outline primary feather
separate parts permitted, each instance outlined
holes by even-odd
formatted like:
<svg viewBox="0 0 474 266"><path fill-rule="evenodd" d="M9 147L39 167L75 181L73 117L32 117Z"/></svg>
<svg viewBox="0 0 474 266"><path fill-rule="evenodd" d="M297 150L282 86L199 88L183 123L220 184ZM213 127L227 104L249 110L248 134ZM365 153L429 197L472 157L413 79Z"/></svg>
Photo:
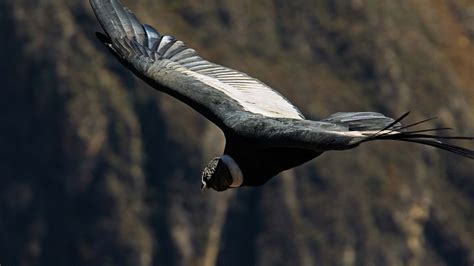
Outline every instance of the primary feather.
<svg viewBox="0 0 474 266"><path fill-rule="evenodd" d="M151 26L141 24L132 12L122 6L118 0L91 0L92 6L101 24L109 38L114 51L132 64L138 64L146 62L146 66L142 64L136 68L146 72L153 68L157 70L162 68L182 74L213 89L223 93L228 97L237 102L243 110L268 117L302 119L304 118L300 111L279 93L269 87L262 82L241 72L212 63L199 56L196 51L188 47L181 41L172 36L162 35ZM147 63L145 59L150 59Z"/></svg>

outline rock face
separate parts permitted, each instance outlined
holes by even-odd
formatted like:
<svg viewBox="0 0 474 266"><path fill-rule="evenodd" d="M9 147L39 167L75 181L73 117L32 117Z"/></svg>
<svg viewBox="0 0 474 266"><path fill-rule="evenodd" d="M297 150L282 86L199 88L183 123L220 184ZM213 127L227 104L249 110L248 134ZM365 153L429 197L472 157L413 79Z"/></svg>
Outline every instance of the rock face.
<svg viewBox="0 0 474 266"><path fill-rule="evenodd" d="M95 39L94 33L99 27L86 0L57 1L2 0L0 4L0 75L2 83L0 93L1 134L0 143L0 265L204 265L434 265L473 265L474 254L474 163L456 156L424 147L394 143L371 143L352 151L330 153L301 167L284 173L261 188L248 188L222 193L200 193L200 171L207 161L222 152L224 140L219 130L183 104L146 86L116 62ZM124 1L144 21L185 41L208 59L246 72L268 83L293 101L309 118L321 118L338 111L378 111L394 117L412 109L412 121L434 116L441 118L431 125L457 128L461 134L474 136L474 3L470 0L404 0L394 1L272 0Z"/></svg>

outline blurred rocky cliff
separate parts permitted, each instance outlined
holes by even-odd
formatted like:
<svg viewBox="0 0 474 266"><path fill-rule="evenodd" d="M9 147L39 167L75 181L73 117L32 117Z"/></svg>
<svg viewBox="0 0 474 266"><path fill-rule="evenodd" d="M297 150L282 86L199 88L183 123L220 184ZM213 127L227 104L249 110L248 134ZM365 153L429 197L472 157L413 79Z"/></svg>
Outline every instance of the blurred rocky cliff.
<svg viewBox="0 0 474 266"><path fill-rule="evenodd" d="M329 153L301 167L284 173L261 188L248 188L222 193L200 193L200 171L207 161L222 152L225 140L219 130L182 103L147 86L122 67L95 39L94 32L101 30L86 0L1 0L0 5L0 174L0 265L38 265L194 265L198 266L277 265L473 265L474 258L474 165L471 161L429 148L397 143L370 143L352 151ZM412 110L411 121L436 116L440 118L431 125L457 128L460 134L474 135L474 4L471 0L240 0L123 0L144 22L156 26L161 32L174 35L212 61L244 71L277 89L295 103L310 118L321 118L338 111L378 111L393 116Z"/></svg>

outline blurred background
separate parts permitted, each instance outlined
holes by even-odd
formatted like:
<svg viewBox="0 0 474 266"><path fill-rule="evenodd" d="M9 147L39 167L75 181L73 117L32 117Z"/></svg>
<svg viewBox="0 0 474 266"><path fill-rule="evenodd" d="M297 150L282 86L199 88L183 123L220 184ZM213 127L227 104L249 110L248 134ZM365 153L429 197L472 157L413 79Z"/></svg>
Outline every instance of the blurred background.
<svg viewBox="0 0 474 266"><path fill-rule="evenodd" d="M284 173L260 188L247 188L221 193L200 193L200 176L203 165L223 151L224 139L220 130L182 103L147 86L118 63L95 39L94 32L101 30L86 0L0 0L0 174L0 264L5 266L56 265L131 265L135 266L168 265L225 266L316 265L472 265L474 261L474 164L469 160L430 148L400 143L369 143L353 151L328 153L306 165ZM474 2L470 0L177 0L122 0L146 23L156 26L162 33L173 34L212 61L244 71L283 93L310 118L317 119L339 111L376 111L395 117L411 109L410 123L433 116L440 118L430 125L454 127L462 135L474 136Z"/></svg>

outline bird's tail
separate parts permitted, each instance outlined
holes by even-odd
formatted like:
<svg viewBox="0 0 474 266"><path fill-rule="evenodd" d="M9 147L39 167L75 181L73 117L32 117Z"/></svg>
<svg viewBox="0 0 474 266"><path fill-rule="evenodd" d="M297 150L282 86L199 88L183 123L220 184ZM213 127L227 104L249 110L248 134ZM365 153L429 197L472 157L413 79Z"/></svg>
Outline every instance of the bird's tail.
<svg viewBox="0 0 474 266"><path fill-rule="evenodd" d="M386 125L374 132L364 134L368 136L358 141L360 143L375 140L392 140L416 143L430 146L448 151L470 159L474 159L474 150L443 142L449 140L474 140L474 137L454 136L438 135L438 133L447 131L452 129L444 127L428 128L413 130L413 127L421 125L433 120L437 117L424 120L405 126L401 126L400 122L406 118L409 114L409 111L399 118Z"/></svg>

